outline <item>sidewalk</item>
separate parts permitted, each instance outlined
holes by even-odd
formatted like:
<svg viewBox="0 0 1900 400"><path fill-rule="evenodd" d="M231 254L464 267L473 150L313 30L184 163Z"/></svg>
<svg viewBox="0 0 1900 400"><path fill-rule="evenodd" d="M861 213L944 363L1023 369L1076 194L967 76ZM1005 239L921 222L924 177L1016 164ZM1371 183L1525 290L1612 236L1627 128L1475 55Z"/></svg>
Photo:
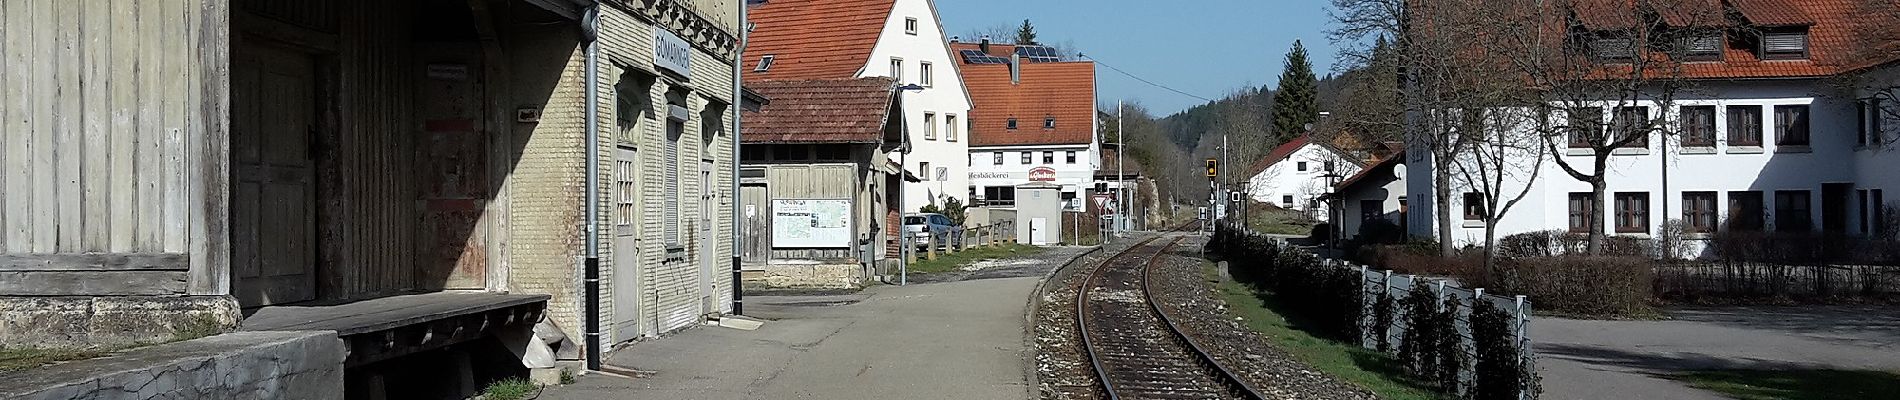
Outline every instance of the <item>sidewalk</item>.
<svg viewBox="0 0 1900 400"><path fill-rule="evenodd" d="M878 286L854 295L746 297L749 315L771 321L756 332L715 327L704 327L626 348L608 359L609 365L644 371L641 378L631 380L595 374L581 378L576 384L549 388L541 399L1017 399L1033 397L1027 379L1030 351L1025 345L1025 306L1041 275L906 286Z"/></svg>

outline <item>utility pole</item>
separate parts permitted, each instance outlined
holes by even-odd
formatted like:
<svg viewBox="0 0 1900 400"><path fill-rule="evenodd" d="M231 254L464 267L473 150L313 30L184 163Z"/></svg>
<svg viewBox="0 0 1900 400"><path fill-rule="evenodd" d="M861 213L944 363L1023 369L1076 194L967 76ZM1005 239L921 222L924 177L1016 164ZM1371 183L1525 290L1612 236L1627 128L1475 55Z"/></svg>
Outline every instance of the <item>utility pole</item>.
<svg viewBox="0 0 1900 400"><path fill-rule="evenodd" d="M1222 193L1222 205L1223 209L1230 207L1232 202L1231 195L1228 191L1228 188L1231 184L1232 174L1220 174L1226 179L1221 181L1220 189ZM1232 165L1229 156L1228 148L1229 146L1227 133L1223 132L1222 136L1221 151L1221 164L1226 165ZM1222 217L1227 219L1231 219L1229 216L1234 212L1231 210L1226 210Z"/></svg>
<svg viewBox="0 0 1900 400"><path fill-rule="evenodd" d="M1125 142L1125 104L1124 100L1118 100L1117 123L1117 155L1116 159L1117 167L1116 214L1113 220L1115 224L1114 231L1119 238L1124 236L1124 221L1128 209L1130 208L1124 198L1127 191L1125 175L1123 164L1123 154L1126 150L1124 146Z"/></svg>

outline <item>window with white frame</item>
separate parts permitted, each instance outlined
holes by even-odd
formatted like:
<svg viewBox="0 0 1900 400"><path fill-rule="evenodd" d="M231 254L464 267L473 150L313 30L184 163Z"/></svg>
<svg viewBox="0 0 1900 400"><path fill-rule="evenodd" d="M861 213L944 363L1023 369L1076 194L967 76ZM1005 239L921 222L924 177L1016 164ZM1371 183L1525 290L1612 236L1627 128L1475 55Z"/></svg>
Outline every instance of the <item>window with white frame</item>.
<svg viewBox="0 0 1900 400"><path fill-rule="evenodd" d="M934 70L932 62L920 62L920 85L927 87L934 87Z"/></svg>
<svg viewBox="0 0 1900 400"><path fill-rule="evenodd" d="M1077 152L1072 150L1066 152L1065 156L1067 164L1073 164L1077 163Z"/></svg>
<svg viewBox="0 0 1900 400"><path fill-rule="evenodd" d="M890 77L900 84L904 83L904 59L894 57L891 59L890 72Z"/></svg>
<svg viewBox="0 0 1900 400"><path fill-rule="evenodd" d="M775 61L775 55L764 55L760 60L754 70L754 72L768 72Z"/></svg>
<svg viewBox="0 0 1900 400"><path fill-rule="evenodd" d="M936 113L926 112L923 115L924 140L936 140Z"/></svg>
<svg viewBox="0 0 1900 400"><path fill-rule="evenodd" d="M906 17L904 24L905 32L910 35L917 35L919 31L919 19L912 17Z"/></svg>
<svg viewBox="0 0 1900 400"><path fill-rule="evenodd" d="M998 166L1003 165L1004 161L1004 152L998 151L996 152L992 152L992 164Z"/></svg>
<svg viewBox="0 0 1900 400"><path fill-rule="evenodd" d="M952 114L945 114L945 124L946 140L948 141L955 142L959 140L959 131L961 126L956 115Z"/></svg>

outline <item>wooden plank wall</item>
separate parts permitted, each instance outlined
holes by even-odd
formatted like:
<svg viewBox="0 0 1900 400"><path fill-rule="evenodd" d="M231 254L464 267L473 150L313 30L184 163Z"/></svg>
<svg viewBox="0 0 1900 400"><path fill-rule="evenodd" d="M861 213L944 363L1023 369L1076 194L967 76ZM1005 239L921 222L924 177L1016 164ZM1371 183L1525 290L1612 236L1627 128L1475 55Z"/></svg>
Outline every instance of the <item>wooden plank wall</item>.
<svg viewBox="0 0 1900 400"><path fill-rule="evenodd" d="M320 265L319 292L323 299L358 299L412 290L416 287L417 181L414 176L415 136L420 129L413 118L415 82L423 73L412 58L411 6L376 1L350 0L340 5L335 103L336 129L328 135L320 161L319 218Z"/></svg>
<svg viewBox="0 0 1900 400"><path fill-rule="evenodd" d="M861 223L865 217L859 211L864 209L861 193L861 181L857 174L859 168L853 164L776 164L767 168L767 179L772 200L795 199L854 199L854 223ZM838 249L771 249L771 259L851 259L851 248ZM769 200L766 209L761 211L767 215L771 215Z"/></svg>
<svg viewBox="0 0 1900 400"><path fill-rule="evenodd" d="M188 182L203 183L192 152L207 148L199 44L204 7L223 3L214 0L159 0L95 3L58 0L6 0L0 3L0 131L0 222L0 255L38 255L58 263L77 259L63 256L91 253L173 255L191 252L194 226L191 214L200 212L202 190L189 187ZM74 295L123 289L123 285L74 284ZM180 283L187 261L146 266L146 271L178 271ZM22 269L24 264L8 264L6 271L15 273L82 274L89 271L46 271ZM183 292L183 286L166 283L162 292ZM16 284L35 279L5 279ZM0 285L0 294L7 294L7 285Z"/></svg>

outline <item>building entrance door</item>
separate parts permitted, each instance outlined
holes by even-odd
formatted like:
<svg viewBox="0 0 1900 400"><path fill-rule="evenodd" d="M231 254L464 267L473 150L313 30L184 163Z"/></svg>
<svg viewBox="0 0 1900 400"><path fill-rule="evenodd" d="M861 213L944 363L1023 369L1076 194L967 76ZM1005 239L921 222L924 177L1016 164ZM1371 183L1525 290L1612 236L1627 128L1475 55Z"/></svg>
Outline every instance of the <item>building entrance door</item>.
<svg viewBox="0 0 1900 400"><path fill-rule="evenodd" d="M233 291L242 306L251 307L312 300L316 297L315 264L315 164L312 154L312 133L316 128L315 60L312 55L284 48L255 43L243 43L239 51L233 51L231 118L231 156L232 168L231 231Z"/></svg>
<svg viewBox="0 0 1900 400"><path fill-rule="evenodd" d="M624 341L654 333L650 328L641 325L645 311L642 300L645 296L644 273L640 268L642 264L640 190L638 186L638 150L633 148L618 148L616 153L611 192L613 196L612 219L614 226L613 260L611 281L614 307L612 326L615 341Z"/></svg>

